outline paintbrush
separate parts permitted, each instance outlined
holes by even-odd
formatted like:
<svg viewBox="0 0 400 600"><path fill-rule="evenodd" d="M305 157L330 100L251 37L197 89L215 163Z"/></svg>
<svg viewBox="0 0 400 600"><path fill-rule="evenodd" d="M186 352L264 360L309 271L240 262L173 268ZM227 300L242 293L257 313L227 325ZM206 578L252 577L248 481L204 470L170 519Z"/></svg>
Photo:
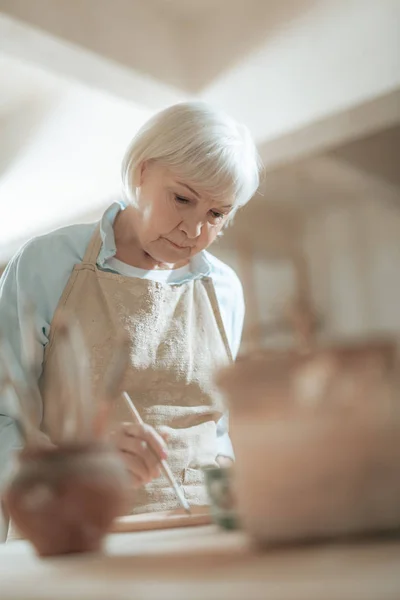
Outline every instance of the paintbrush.
<svg viewBox="0 0 400 600"><path fill-rule="evenodd" d="M38 421L42 419L42 399L38 384L38 376L35 370L35 348L37 344L35 337L35 309L33 303L29 301L25 305L22 310L21 318L22 356L22 364L24 372L24 377L32 402L30 403L40 411L36 416Z"/></svg>
<svg viewBox="0 0 400 600"><path fill-rule="evenodd" d="M169 481L174 490L179 501L186 513L191 514L190 506L182 491L171 470L166 460L164 459L160 459L155 453L149 445L150 449L154 454L157 458L161 466L163 472ZM144 425L143 421L132 400L125 390L122 395L132 415L133 419L137 424Z"/></svg>
<svg viewBox="0 0 400 600"><path fill-rule="evenodd" d="M86 442L92 440L94 410L91 386L89 356L79 323L71 313L64 311L58 316L55 328L57 336L57 343L55 349L58 369L62 386L59 392L59 397L62 413L62 439Z"/></svg>
<svg viewBox="0 0 400 600"><path fill-rule="evenodd" d="M35 359L35 348L36 344L35 335L35 308L31 301L24 303L21 313L21 322L22 352L23 364L27 371L33 374L33 371Z"/></svg>
<svg viewBox="0 0 400 600"><path fill-rule="evenodd" d="M57 333L57 344L55 348L55 354L58 373L58 378L60 382L60 387L57 400L59 404L60 414L59 415L62 425L60 442L70 442L75 440L78 432L78 420L75 391L74 386L74 371L71 367L71 351L68 341L68 328L64 317L58 317L56 329Z"/></svg>
<svg viewBox="0 0 400 600"><path fill-rule="evenodd" d="M92 435L92 425L94 414L94 410L91 387L89 357L81 329L77 321L70 318L67 323L68 327L68 339L71 355L71 369L74 373L76 401L80 434L83 440L90 439Z"/></svg>

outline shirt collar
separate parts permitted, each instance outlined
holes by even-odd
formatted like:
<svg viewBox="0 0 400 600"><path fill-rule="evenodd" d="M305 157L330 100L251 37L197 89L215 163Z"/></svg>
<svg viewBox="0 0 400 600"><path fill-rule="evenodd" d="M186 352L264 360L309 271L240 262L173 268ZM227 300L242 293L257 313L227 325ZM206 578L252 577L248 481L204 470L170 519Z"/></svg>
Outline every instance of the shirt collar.
<svg viewBox="0 0 400 600"><path fill-rule="evenodd" d="M120 211L126 209L126 203L121 200L114 202L107 208L102 217L100 223L100 233L103 243L97 259L97 263L100 267L104 267L107 260L116 255L116 246L113 225L116 217Z"/></svg>
<svg viewBox="0 0 400 600"><path fill-rule="evenodd" d="M106 261L110 258L115 256L116 252L116 246L113 225L117 215L120 211L125 209L127 205L122 199L114 202L107 208L102 217L100 223L100 233L103 243L97 259L97 265L104 269ZM209 276L211 269L211 264L208 259L204 250L193 257L190 262L191 270L191 280L195 275L195 278L205 277Z"/></svg>

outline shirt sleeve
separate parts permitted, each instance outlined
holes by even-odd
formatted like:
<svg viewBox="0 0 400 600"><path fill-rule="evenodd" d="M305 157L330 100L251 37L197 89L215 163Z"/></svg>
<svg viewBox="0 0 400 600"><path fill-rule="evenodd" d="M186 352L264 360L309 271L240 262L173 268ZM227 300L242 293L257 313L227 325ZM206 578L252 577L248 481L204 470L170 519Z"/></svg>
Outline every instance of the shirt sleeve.
<svg viewBox="0 0 400 600"><path fill-rule="evenodd" d="M22 250L9 263L0 280L0 333L8 342L17 361L22 362L22 344L21 325L23 328L23 311L27 301L35 301L33 286L38 284L35 274L34 265L30 264L28 251L25 257ZM15 422L16 410L16 404L13 393L4 389L0 393L0 490L8 476L13 462L13 456L16 450L21 447L21 439ZM42 368L44 341L43 328L38 332L39 320L35 325L35 335L36 339L34 365L35 376L39 378ZM36 415L39 429L43 408L40 402L40 406L32 406L32 414ZM4 369L0 361L0 384L3 379ZM18 372L12 372L13 376L19 378Z"/></svg>

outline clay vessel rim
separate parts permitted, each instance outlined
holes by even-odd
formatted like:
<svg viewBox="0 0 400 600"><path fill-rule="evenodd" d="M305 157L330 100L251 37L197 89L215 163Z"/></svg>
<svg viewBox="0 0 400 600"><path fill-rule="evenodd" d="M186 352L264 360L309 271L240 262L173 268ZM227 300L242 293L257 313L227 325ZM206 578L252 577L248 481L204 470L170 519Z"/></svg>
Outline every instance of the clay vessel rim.
<svg viewBox="0 0 400 600"><path fill-rule="evenodd" d="M49 458L57 456L74 457L78 455L105 453L113 452L114 450L112 445L103 441L91 441L93 442L77 443L67 443L56 446L39 446L35 447L29 446L22 449L19 453L19 459L25 461L43 459Z"/></svg>

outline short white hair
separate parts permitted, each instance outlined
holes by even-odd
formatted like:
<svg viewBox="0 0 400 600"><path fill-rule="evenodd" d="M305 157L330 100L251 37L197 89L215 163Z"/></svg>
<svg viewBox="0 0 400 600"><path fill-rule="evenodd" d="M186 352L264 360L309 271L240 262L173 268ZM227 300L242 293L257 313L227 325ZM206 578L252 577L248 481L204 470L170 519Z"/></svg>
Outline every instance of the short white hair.
<svg viewBox="0 0 400 600"><path fill-rule="evenodd" d="M127 150L122 163L122 179L123 191L128 200L135 199L135 189L134 182L138 167L145 161L155 161L170 169L196 189L215 198L233 198L235 210L247 203L255 193L259 185L261 162L255 144L247 127L236 122L226 114L202 102L186 102L174 105L156 114L143 125L133 139Z"/></svg>

